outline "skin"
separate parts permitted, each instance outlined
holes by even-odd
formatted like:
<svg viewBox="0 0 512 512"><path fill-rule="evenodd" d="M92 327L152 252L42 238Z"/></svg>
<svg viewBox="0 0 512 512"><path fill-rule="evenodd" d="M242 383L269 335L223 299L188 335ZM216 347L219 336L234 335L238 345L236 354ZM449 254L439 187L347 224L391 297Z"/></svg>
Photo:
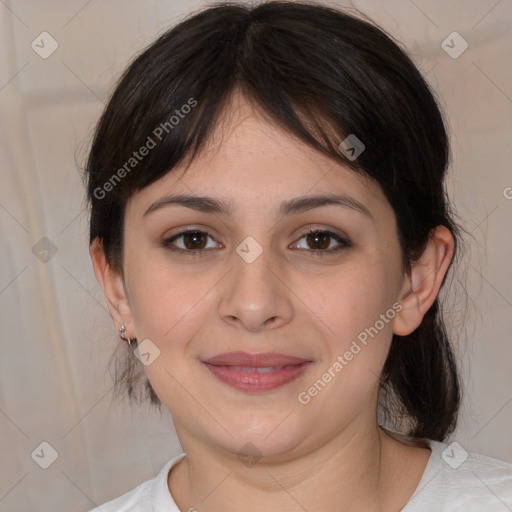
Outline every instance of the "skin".
<svg viewBox="0 0 512 512"><path fill-rule="evenodd" d="M99 243L92 243L91 256L96 276L102 287L116 328L126 325L125 337L151 340L161 353L145 370L155 391L172 416L179 440L187 456L176 465L167 478L170 491L181 510L269 512L340 511L384 511L401 510L416 489L431 452L427 449L409 445L379 429L377 419L379 377L394 333L402 336L413 332L436 297L453 255L453 238L447 229L439 225L409 276L403 272L394 213L377 183L318 153L268 121L241 97L234 96L229 112L205 150L186 170L178 168L130 198L125 211L124 279L109 266ZM314 361L300 378L271 392L251 393L236 390L217 380L200 362L219 353L234 351L286 353ZM396 302L403 307L307 405L298 402L298 393L305 391L347 351L359 333L376 322ZM373 218L345 206L329 205L277 219L280 202L294 197L336 192L344 193L362 202ZM142 216L151 204L170 193L205 195L233 202L232 215L206 213L175 204ZM311 227L331 231L351 241L351 247L320 257L313 254L319 243L305 236ZM200 257L170 251L160 243L187 227L208 232L198 242L182 237L174 241L176 248L203 247ZM262 247L262 253L250 264L234 250L250 235ZM253 465L238 456L260 455ZM328 249L340 246L334 238L327 238Z"/></svg>

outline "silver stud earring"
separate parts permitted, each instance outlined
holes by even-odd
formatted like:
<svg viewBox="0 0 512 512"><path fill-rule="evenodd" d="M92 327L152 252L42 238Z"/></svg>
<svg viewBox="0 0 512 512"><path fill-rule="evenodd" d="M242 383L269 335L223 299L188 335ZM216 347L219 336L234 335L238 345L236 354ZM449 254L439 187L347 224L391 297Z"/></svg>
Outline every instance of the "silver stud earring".
<svg viewBox="0 0 512 512"><path fill-rule="evenodd" d="M136 350L134 349L137 348L137 338L125 338L122 333L124 333L126 329L127 328L123 325L122 325L119 330L121 339L125 340L129 345L132 350Z"/></svg>

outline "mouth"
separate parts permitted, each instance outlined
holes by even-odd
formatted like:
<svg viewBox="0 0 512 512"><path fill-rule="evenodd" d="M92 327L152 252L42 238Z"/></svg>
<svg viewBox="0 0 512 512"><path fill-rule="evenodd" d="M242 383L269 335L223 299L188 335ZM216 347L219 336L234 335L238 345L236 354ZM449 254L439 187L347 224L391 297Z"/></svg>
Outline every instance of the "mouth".
<svg viewBox="0 0 512 512"><path fill-rule="evenodd" d="M225 353L201 362L218 380L236 389L247 392L261 392L274 390L293 381L302 375L313 362L302 358L273 353L257 354L250 354L242 352Z"/></svg>

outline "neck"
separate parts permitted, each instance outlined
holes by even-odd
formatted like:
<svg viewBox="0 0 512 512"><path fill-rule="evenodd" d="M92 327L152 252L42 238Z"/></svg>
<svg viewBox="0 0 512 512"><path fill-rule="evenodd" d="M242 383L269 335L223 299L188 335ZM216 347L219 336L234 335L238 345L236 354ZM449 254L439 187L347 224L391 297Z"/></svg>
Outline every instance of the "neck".
<svg viewBox="0 0 512 512"><path fill-rule="evenodd" d="M172 495L181 510L196 510L202 512L231 512L243 510L253 512L276 510L283 512L303 512L307 510L317 510L353 512L367 510L377 511L398 510L405 505L420 479L428 459L424 449L406 446L383 432L375 425L369 426L354 425L345 429L322 446L309 451L304 447L298 447L294 454L241 460L238 455L204 443L203 439L196 439L176 425L176 430L186 455L170 473L168 482ZM403 459L417 449L423 450L420 467L413 479L403 473ZM421 455L416 451L416 458Z"/></svg>

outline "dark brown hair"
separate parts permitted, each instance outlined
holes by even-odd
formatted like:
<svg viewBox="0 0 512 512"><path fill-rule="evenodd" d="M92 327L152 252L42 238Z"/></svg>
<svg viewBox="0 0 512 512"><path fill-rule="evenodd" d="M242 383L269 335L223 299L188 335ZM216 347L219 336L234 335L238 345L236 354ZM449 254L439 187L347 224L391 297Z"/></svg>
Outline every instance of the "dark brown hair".
<svg viewBox="0 0 512 512"><path fill-rule="evenodd" d="M85 170L90 217L90 244L98 237L111 267L123 274L123 226L126 201L133 194L161 178L187 157L192 161L208 139L234 91L239 91L268 117L308 145L378 182L396 214L404 271L410 272L411 265L422 253L433 228L444 224L455 238L455 259L462 239L445 191L444 180L450 157L449 143L442 113L431 89L399 43L377 25L354 15L316 3L276 1L253 5L237 3L216 4L195 13L162 35L134 59L119 80L97 126ZM459 375L437 297L418 328L408 336L394 336L381 378L382 406L389 417L414 437L443 441L455 428L461 397ZM116 358L116 390L126 390L130 399L147 396L153 404L162 405L144 374L143 367L123 343L124 359ZM351 133L364 143L366 149L355 159L348 158L339 145ZM139 148L151 146L150 139L155 145L139 159Z"/></svg>

